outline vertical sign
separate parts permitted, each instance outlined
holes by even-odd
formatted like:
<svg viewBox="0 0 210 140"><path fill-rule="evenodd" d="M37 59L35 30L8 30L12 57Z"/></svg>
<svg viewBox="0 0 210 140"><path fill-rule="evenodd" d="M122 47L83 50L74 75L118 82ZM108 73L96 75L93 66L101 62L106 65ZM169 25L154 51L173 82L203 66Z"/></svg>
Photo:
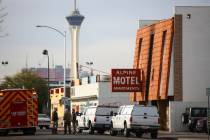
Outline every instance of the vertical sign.
<svg viewBox="0 0 210 140"><path fill-rule="evenodd" d="M142 91L141 73L140 69L112 69L112 92L138 92Z"/></svg>
<svg viewBox="0 0 210 140"><path fill-rule="evenodd" d="M206 94L208 97L208 102L207 115L207 128L208 136L208 140L209 140L209 136L210 122L210 115L209 117L210 113L209 110L210 112L209 107L209 100L210 92L210 88L206 88Z"/></svg>

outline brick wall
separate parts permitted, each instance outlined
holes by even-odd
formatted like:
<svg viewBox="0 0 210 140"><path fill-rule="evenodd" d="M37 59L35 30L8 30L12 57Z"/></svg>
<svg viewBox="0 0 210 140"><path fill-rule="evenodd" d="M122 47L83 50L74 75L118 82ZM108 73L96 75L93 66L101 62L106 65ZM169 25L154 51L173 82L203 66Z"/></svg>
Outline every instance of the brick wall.
<svg viewBox="0 0 210 140"><path fill-rule="evenodd" d="M132 93L130 95L130 99L134 101L143 101L152 100L167 99L168 91L169 76L170 68L170 63L172 47L173 40L174 24L174 18L169 19L161 21L155 24L148 26L142 28L137 31L136 40L136 44L134 56L134 63L133 67L142 69L143 90L142 92ZM153 44L151 41L151 34L154 34L154 39ZM148 87L147 91L146 87ZM148 54L151 53L151 55ZM149 84L148 86L146 85Z"/></svg>
<svg viewBox="0 0 210 140"><path fill-rule="evenodd" d="M177 101L181 101L183 97L182 80L182 15L175 15L175 20L174 25L175 23L174 35L174 100Z"/></svg>

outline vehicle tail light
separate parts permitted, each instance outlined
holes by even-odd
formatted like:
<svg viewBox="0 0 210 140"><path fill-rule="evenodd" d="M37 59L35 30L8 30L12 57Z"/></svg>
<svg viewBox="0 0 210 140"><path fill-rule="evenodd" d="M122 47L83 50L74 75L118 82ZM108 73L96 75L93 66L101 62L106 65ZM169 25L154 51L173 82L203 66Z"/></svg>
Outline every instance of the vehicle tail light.
<svg viewBox="0 0 210 140"><path fill-rule="evenodd" d="M96 117L94 117L94 122L96 122Z"/></svg>
<svg viewBox="0 0 210 140"><path fill-rule="evenodd" d="M134 121L133 120L132 116L131 118L130 116L130 122Z"/></svg>

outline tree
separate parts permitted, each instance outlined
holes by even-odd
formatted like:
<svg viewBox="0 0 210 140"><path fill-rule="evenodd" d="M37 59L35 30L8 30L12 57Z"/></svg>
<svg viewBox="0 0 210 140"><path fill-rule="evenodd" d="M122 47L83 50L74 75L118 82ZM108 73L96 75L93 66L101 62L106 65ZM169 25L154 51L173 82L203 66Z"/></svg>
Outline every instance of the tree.
<svg viewBox="0 0 210 140"><path fill-rule="evenodd" d="M34 73L31 71L23 70L22 72L18 73L13 76L8 76L4 78L4 83L3 81L0 85L0 90L5 89L20 88L31 89L35 89L38 95L38 109L41 114L42 111L45 104L46 106L48 92L47 83L46 81L39 77Z"/></svg>

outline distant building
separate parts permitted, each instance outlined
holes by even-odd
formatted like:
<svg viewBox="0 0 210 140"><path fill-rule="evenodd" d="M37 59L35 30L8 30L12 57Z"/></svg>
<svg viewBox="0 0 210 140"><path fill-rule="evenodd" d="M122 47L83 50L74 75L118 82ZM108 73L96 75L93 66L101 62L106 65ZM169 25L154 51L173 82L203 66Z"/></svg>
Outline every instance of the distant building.
<svg viewBox="0 0 210 140"><path fill-rule="evenodd" d="M49 75L50 87L56 87L63 86L64 78L64 70L63 66L59 65L55 66L55 68L50 68L49 70L50 74ZM29 70L31 70L37 74L37 75L46 80L48 79L48 68L32 68ZM66 71L66 83L70 83L70 68L67 68Z"/></svg>
<svg viewBox="0 0 210 140"><path fill-rule="evenodd" d="M64 89L63 87L59 87L57 88L52 88L50 91L51 108L51 115L52 117L52 113L55 107L56 109L57 107L58 116L59 120L58 121L59 126L63 126L63 116L65 111L64 104L63 100L62 99L64 96ZM66 89L66 95L69 99L70 92L70 88L68 86Z"/></svg>
<svg viewBox="0 0 210 140"><path fill-rule="evenodd" d="M164 129L168 129L171 131L177 131L188 130L181 124L181 115L185 110L186 107L193 106L207 106L206 88L210 87L210 64L209 66L210 56L209 54L210 50L209 44L210 44L209 36L210 38L210 20L209 16L210 10L210 6L176 6L174 10L174 17L142 27L137 31L135 52L133 68L139 68L142 70L143 92L130 93L130 99L133 101L141 104L148 103L158 106L161 120L161 127Z"/></svg>

